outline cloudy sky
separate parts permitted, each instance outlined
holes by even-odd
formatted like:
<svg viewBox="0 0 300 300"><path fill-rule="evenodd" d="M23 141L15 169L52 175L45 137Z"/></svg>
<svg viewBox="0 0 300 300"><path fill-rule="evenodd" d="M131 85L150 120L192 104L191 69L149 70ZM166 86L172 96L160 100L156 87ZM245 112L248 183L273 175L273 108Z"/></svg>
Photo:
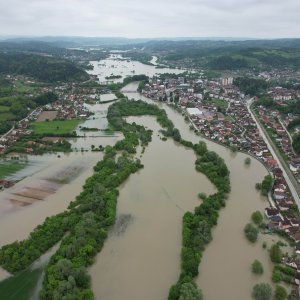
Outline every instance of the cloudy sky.
<svg viewBox="0 0 300 300"><path fill-rule="evenodd" d="M0 0L0 35L44 35L109 36L138 37L186 37L257 37L261 38L288 37L300 37L300 0L169 0L41 0Z"/></svg>

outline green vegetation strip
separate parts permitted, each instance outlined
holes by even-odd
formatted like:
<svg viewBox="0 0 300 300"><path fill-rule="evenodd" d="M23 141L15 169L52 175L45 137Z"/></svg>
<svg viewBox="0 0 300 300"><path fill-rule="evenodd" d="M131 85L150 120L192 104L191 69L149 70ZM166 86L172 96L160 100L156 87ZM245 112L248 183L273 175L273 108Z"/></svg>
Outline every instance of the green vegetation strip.
<svg viewBox="0 0 300 300"><path fill-rule="evenodd" d="M115 130L120 130L125 137L122 141L118 141L114 147L106 146L104 158L94 168L94 174L86 180L81 193L69 206L67 211L49 218L32 232L27 240L4 246L0 251L0 264L7 270L13 273L26 269L34 261L60 240L62 245L51 259L46 271L40 299L93 299L90 280L87 269L94 261L94 256L100 251L107 236L107 232L115 221L118 192L117 188L133 173L143 167L139 160L134 158L138 144L145 146L151 141L152 131L134 123L129 125L122 117L128 116L151 115L156 116L158 122L163 128L162 133L185 146L193 149L198 156L196 163L196 169L206 175L215 185L218 189L218 193L204 198L202 203L195 209L194 213L189 212L184 215L183 222L183 245L181 257L181 275L179 281L170 290L170 299L178 299L190 294L196 295L194 299L201 299L201 294L192 279L198 274L198 268L205 245L211 240L211 228L217 224L218 210L225 205L226 193L230 192L229 172L222 159L215 153L207 150L205 143L194 144L182 139L178 130L168 118L166 112L155 105L150 105L142 101L134 101L122 100L108 107L108 120Z"/></svg>

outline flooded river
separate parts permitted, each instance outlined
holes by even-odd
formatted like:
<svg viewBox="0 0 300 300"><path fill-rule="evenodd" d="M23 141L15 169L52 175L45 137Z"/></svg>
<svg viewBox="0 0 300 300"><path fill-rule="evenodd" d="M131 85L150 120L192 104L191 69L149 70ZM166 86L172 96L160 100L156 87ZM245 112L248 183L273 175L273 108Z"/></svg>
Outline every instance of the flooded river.
<svg viewBox="0 0 300 300"><path fill-rule="evenodd" d="M137 75L144 74L150 77L154 76L155 74L162 73L173 73L178 74L183 72L184 70L177 69L163 68L157 68L152 65L146 65L137 61L130 61L125 58L119 54L111 54L110 57L104 60L90 62L94 69L88 72L93 75L98 75L98 77L100 82L105 82L107 81L106 77L113 75L119 75L123 77L115 79L108 81L119 82L123 82L123 79L127 76ZM156 64L157 57L153 57L150 63ZM123 55L126 57L126 54Z"/></svg>
<svg viewBox="0 0 300 300"><path fill-rule="evenodd" d="M213 187L203 175L195 172L194 167L195 155L189 151L171 141L163 142L155 134L153 140L141 160L146 167L137 174L131 176L121 189L118 204L118 219L128 214L131 220L125 232L120 235L113 232L118 231L119 221L112 231L102 251L98 256L96 264L91 268L91 272L96 299L167 299L169 286L177 281L179 274L182 214L188 210L192 210L199 203L196 196L198 192L212 193ZM224 147L206 140L209 149L217 152L225 161L230 170L232 190L229 196L226 208L221 211L218 225L213 231L213 240L205 251L199 270L199 276L195 281L203 291L205 298L209 300L222 299L251 299L252 286L259 282L271 282L272 265L269 260L268 251L261 246L264 240L270 248L274 237L262 235L254 246L244 237L243 228L250 221L251 213L257 210L263 211L268 204L267 199L259 195L255 188L255 184L268 174L265 168L253 158L249 167L244 164L245 154L232 152ZM191 131L181 115L165 104L157 103L167 111L169 117L180 131L183 138L196 142L201 139ZM256 259L261 260L265 270L264 275L257 277L251 273L251 264ZM158 126L153 118L142 117L138 121L157 131ZM130 93L128 97L154 103L136 93ZM123 88L127 91L136 90L137 84L133 83Z"/></svg>
<svg viewBox="0 0 300 300"><path fill-rule="evenodd" d="M193 152L177 145L171 140L164 142L157 136L158 126L155 119L150 117L143 117L139 118L128 118L127 121L135 121L154 130L153 140L147 148L141 160L146 167L139 172L130 176L129 180L120 188L120 195L118 201L117 212L118 220L125 215L130 216L130 221L125 231L120 234L116 234L119 230L120 222L113 228L111 234L91 270L94 292L97 299L115 300L120 299L166 299L170 285L176 281L180 269L181 222L184 212L192 209L200 203L196 196L201 190L212 194L215 189L205 176L195 171L194 164L196 158Z"/></svg>
<svg viewBox="0 0 300 300"><path fill-rule="evenodd" d="M231 189L226 208L220 212L220 216L217 227L213 229L213 240L208 246L204 253L199 270L199 275L196 282L203 291L206 300L225 299L252 299L251 295L252 287L259 282L269 282L271 285L271 274L273 266L269 258L269 252L261 247L265 241L269 248L273 243L279 241L278 237L265 235L261 235L255 245L251 244L246 240L243 230L245 225L250 222L250 218L252 213L257 210L263 212L264 208L269 205L266 198L261 196L255 189L255 184L261 181L268 172L262 164L252 157L250 166L245 166L244 161L247 155L240 153L234 153L230 150L216 143L202 139L206 142L209 149L218 153L225 161L230 171ZM158 104L167 111L169 117L179 129L183 138L195 142L201 139L192 132L182 116L171 108L164 104ZM255 276L251 271L251 264L256 259L260 260L264 267L265 273L261 276ZM138 94L130 94L130 98L141 99L150 103L153 102ZM291 248L287 247L282 250L291 253ZM136 84L132 84L130 88L134 89Z"/></svg>
<svg viewBox="0 0 300 300"><path fill-rule="evenodd" d="M130 299L161 300L166 299L171 285L177 281L180 271L180 260L182 217L184 212L193 210L199 203L197 195L200 191L210 195L216 190L204 175L195 171L194 163L196 158L193 152L169 140L164 143L158 135L159 126L154 118L150 117L128 118L154 130L153 139L141 158L145 168L134 174L120 187L120 194L117 207L117 221L90 271L95 298L109 300ZM268 172L256 159L251 159L250 167L244 164L245 154L235 153L215 143L206 141L208 148L217 152L225 161L230 171L232 191L229 196L226 208L221 210L218 225L213 231L213 239L204 253L196 281L207 300L226 299L237 299L250 300L252 286L259 282L270 282L271 266L267 251L261 247L264 240L270 247L272 237L261 236L255 245L249 244L244 236L243 229L248 222L253 211L262 210L268 205L266 198L262 198L254 187ZM82 189L83 182L92 174L92 167L103 157L101 152L79 151L57 157L57 155L45 155L42 162L33 174L18 183L12 188L0 194L0 226L6 230L0 230L0 246L26 237L32 229L42 222L46 217L63 211ZM114 58L94 63L94 74L98 74L101 82L110 74L120 75L145 74L151 76L159 70L152 66L148 66L135 62L121 61ZM73 149L90 150L92 145L96 147L114 143L122 137L116 135L103 137L101 131L86 132L84 138L70 139ZM181 133L182 137L195 143L202 139L189 130L189 126L180 114L164 104L158 103L164 109ZM16 205L11 201L12 195L20 202L20 197L29 198L30 189L38 189L46 185L54 191L43 199L24 206ZM92 107L96 116L79 125L103 129L107 127L106 112L109 104L100 104ZM251 273L251 264L256 259L261 260L265 270L264 276L256 277ZM136 93L137 83L132 83L125 87L129 98L140 99L154 103ZM180 70L162 70L173 73Z"/></svg>

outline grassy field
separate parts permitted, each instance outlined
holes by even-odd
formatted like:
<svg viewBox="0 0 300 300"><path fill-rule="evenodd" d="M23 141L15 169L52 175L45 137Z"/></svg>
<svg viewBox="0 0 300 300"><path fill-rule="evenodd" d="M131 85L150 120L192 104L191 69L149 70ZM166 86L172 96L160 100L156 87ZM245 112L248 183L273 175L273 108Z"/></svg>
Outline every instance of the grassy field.
<svg viewBox="0 0 300 300"><path fill-rule="evenodd" d="M11 109L9 108L11 107L7 106L0 105L0 113L5 112L7 112Z"/></svg>
<svg viewBox="0 0 300 300"><path fill-rule="evenodd" d="M53 135L58 134L56 135L66 134L70 133L75 130L78 125L81 121L82 120L74 119L73 120L69 120L61 121L57 120L53 121L35 122L30 124L31 129L32 129L35 134Z"/></svg>
<svg viewBox="0 0 300 300"><path fill-rule="evenodd" d="M8 162L0 162L0 179L2 179L8 176L13 174L22 169L26 166L26 163L14 162L10 162L10 161Z"/></svg>
<svg viewBox="0 0 300 300"><path fill-rule="evenodd" d="M16 85L16 91L21 94L26 93L33 93L35 90L35 88L20 82L19 81Z"/></svg>
<svg viewBox="0 0 300 300"><path fill-rule="evenodd" d="M212 99L211 102L217 107L224 108L222 109L227 109L228 105L228 102L224 100L216 99Z"/></svg>
<svg viewBox="0 0 300 300"><path fill-rule="evenodd" d="M226 116L225 117L225 121L230 122L231 122L231 123L236 121L234 118L228 115Z"/></svg>
<svg viewBox="0 0 300 300"><path fill-rule="evenodd" d="M213 105L217 107L218 108L220 108L226 110L228 106L228 102L224 100L218 99L210 99L212 100L207 100L203 101L204 103Z"/></svg>
<svg viewBox="0 0 300 300"><path fill-rule="evenodd" d="M0 111L0 121L8 121L15 120L16 118L16 116L12 113L8 112L4 112Z"/></svg>
<svg viewBox="0 0 300 300"><path fill-rule="evenodd" d="M0 283L0 299L11 300L26 300L30 299L34 289L42 272L41 268L31 271L25 271L20 273L1 282Z"/></svg>

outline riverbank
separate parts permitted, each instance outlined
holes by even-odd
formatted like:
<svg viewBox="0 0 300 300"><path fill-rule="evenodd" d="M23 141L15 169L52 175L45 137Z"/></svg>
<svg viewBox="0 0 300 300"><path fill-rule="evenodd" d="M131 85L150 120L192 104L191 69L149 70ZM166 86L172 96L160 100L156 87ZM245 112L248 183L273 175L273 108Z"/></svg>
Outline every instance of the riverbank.
<svg viewBox="0 0 300 300"><path fill-rule="evenodd" d="M205 139L208 149L215 151L224 159L229 168L232 190L228 198L226 208L221 212L217 227L213 231L213 240L207 248L203 256L199 270L200 274L196 282L203 291L205 299L217 299L221 298L230 299L251 299L251 290L258 280L251 272L251 264L256 257L262 262L265 268L265 274L264 281L271 283L271 279L272 265L269 260L268 252L262 248L263 239L254 246L245 239L243 231L244 227L250 220L251 213L257 210L263 211L266 206L268 206L267 198L260 195L255 189L255 183L262 180L264 176L268 174L267 170L259 161L253 160L249 166L245 166L244 162L247 155L239 152L233 152L225 147ZM180 114L163 103L159 102L158 106L165 109L169 117L180 131L182 138L189 140L195 143L203 139L190 130L188 125ZM135 99L141 99L149 103L154 102L138 94L130 93L128 96ZM275 237L264 236L271 247L271 239L278 240ZM137 85L131 84L126 90L135 89ZM231 276L228 276L226 272L232 269ZM217 281L219 288L214 288Z"/></svg>
<svg viewBox="0 0 300 300"><path fill-rule="evenodd" d="M209 194L215 192L215 188L203 174L195 172L195 154L170 140L162 141L159 132L161 128L153 117L129 117L126 122L134 122L145 126L153 131L152 141L146 149L141 158L145 168L131 176L121 188L117 208L117 222L125 215L130 215L132 220L123 234L118 235L114 234L117 224L112 229L102 251L97 257L96 263L91 267L92 285L96 299L116 300L121 298L128 299L143 299L147 300L168 298L169 287L177 281L180 270L180 259L182 219L184 212L193 210L201 202L197 198L198 192L203 191ZM131 270L129 275L127 269ZM138 285L139 289L134 288Z"/></svg>

